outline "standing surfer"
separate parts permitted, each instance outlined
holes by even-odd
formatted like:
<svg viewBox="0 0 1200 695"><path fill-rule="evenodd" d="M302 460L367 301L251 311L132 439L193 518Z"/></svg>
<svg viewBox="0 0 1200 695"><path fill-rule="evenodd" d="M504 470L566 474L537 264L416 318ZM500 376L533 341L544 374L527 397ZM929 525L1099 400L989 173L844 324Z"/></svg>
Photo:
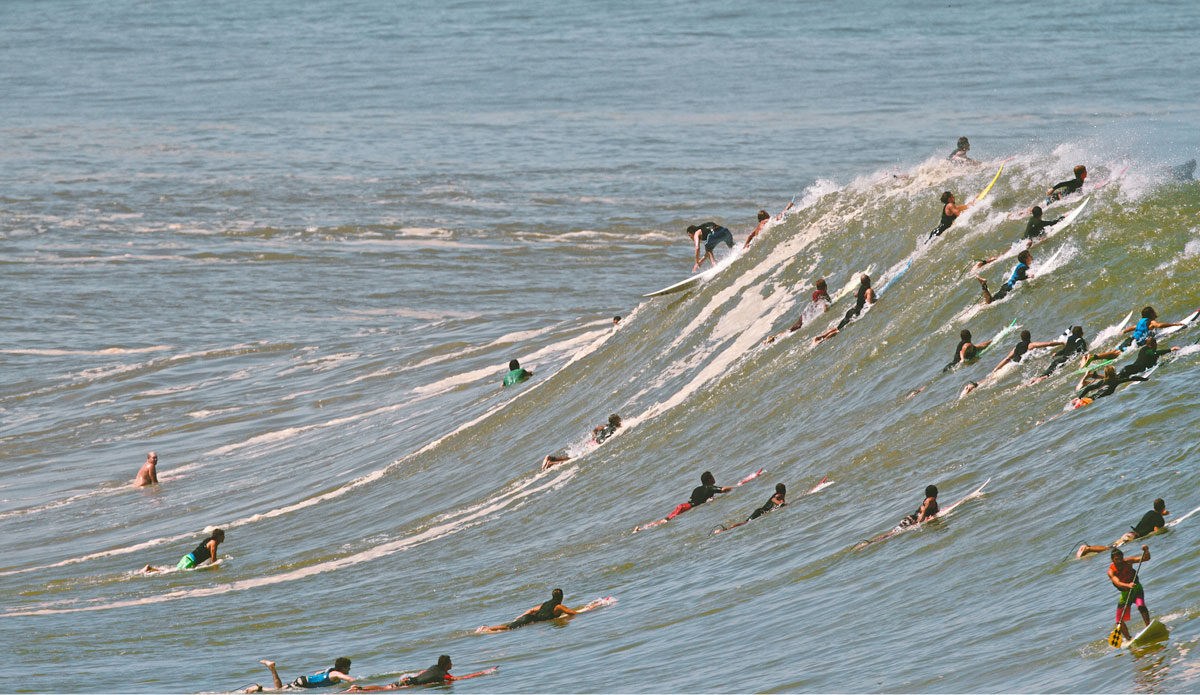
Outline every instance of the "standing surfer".
<svg viewBox="0 0 1200 695"><path fill-rule="evenodd" d="M688 226L686 230L687 235L693 240L695 249L695 264L693 268L693 272L699 271L703 260L708 260L715 268L716 262L713 253L714 248L720 243L726 243L728 247L732 249L734 245L734 240L731 232L727 228L710 221L699 224ZM701 242L704 242L704 256L701 258Z"/></svg>
<svg viewBox="0 0 1200 695"><path fill-rule="evenodd" d="M1130 617L1130 603L1135 603L1146 625L1150 625L1150 615L1144 599L1144 592L1141 583L1135 581L1134 563L1143 563L1151 558L1147 544L1143 545L1141 557L1134 559L1126 559L1120 549L1113 548L1110 554L1111 562L1107 574L1114 587L1121 591L1116 616L1122 635L1128 639L1130 635L1125 623Z"/></svg>

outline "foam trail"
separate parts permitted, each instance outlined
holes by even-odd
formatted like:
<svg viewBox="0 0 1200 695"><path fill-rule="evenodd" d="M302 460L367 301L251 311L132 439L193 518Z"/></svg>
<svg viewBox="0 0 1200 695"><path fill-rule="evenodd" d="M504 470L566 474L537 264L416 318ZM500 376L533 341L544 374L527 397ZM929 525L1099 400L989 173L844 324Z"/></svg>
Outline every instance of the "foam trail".
<svg viewBox="0 0 1200 695"><path fill-rule="evenodd" d="M37 608L2 613L0 617L55 614L97 611L229 593L294 581L389 556L412 547L445 537L474 526L486 517L507 507L512 503L540 492L560 488L574 475L575 468L557 471L557 475L541 485L527 490L518 490L504 494L489 503L481 504L454 520L432 527L414 535L378 546L346 557L328 561L276 575L240 580L227 584L196 589L177 590L164 594L97 605L62 608Z"/></svg>

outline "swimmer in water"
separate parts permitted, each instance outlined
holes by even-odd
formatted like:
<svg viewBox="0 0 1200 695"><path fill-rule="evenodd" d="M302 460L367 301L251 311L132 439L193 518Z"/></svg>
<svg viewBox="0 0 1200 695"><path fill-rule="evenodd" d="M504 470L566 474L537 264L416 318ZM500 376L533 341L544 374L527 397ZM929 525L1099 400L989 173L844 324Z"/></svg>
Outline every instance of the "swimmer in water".
<svg viewBox="0 0 1200 695"><path fill-rule="evenodd" d="M505 387L517 384L533 376L532 372L521 367L518 359L512 359L509 363L509 370L503 379L503 385Z"/></svg>
<svg viewBox="0 0 1200 695"><path fill-rule="evenodd" d="M225 535L222 529L218 528L213 530L210 536L202 541L194 550L181 558L175 568L183 570L192 569L201 565L206 561L215 564L217 559L217 551L219 544L224 541ZM165 569L146 565L141 571L145 573L161 572Z"/></svg>
<svg viewBox="0 0 1200 695"><path fill-rule="evenodd" d="M147 454L147 459L135 477L133 485L139 487L153 485L158 483L156 468L158 461L157 453L152 451Z"/></svg>
<svg viewBox="0 0 1200 695"><path fill-rule="evenodd" d="M321 688L331 686L343 681L354 682L356 679L348 675L350 670L351 660L345 657L341 657L335 660L334 666L307 676L301 676L285 686L277 674L275 662L270 660L259 660L269 669L273 679L274 690ZM256 684L243 692L250 693L264 692L263 686Z"/></svg>
<svg viewBox="0 0 1200 695"><path fill-rule="evenodd" d="M563 590L555 588L552 592L551 599L525 612L513 621L502 625L482 628L486 631L505 631L519 628L534 622L540 622L552 620L559 617L576 615L578 612L562 605L563 597Z"/></svg>
<svg viewBox="0 0 1200 695"><path fill-rule="evenodd" d="M970 144L968 138L964 136L959 138L957 142L956 148L946 159L952 162L959 163L979 164L980 162L970 159L967 155L970 149Z"/></svg>

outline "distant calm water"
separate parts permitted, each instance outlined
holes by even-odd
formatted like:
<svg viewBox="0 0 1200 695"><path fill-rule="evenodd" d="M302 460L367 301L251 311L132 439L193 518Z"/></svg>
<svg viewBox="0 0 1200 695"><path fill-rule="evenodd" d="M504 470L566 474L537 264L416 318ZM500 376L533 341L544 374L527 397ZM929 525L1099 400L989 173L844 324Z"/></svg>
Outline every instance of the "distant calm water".
<svg viewBox="0 0 1200 695"><path fill-rule="evenodd" d="M378 685L452 654L459 675L499 665L499 673L453 685L454 692L1197 692L1200 597L1197 444L1200 329L1163 339L1179 348L1147 381L1062 415L1078 378L1071 366L1036 386L1023 385L1052 359L1044 349L960 400L1017 342L1011 333L976 364L942 375L962 328L984 341L1014 320L1044 341L1079 323L1094 348L1113 345L1125 314L1151 304L1170 322L1200 307L1200 188L1167 170L1200 154L1200 7L1191 2L973 5L740 3L150 3L0 3L0 590L0 623L15 692L219 692L270 679L258 658L275 658L286 681L351 656L354 674ZM1153 539L1143 575L1149 607L1173 632L1163 647L1119 656L1105 644L1117 602L1102 559L1066 560L1078 542L1109 543L1135 522L1162 496L1179 526ZM971 262L1010 249L1026 222L1019 214L1080 162L1089 166L1088 207L1074 224L1034 249L1033 277L1000 303L982 308ZM776 213L795 195L798 207L717 277L692 292L647 300L642 295L687 277L693 252L683 228L711 218L744 240L760 207ZM853 305L852 295L769 348L761 340L794 324L819 276L836 292L866 270L880 288L907 267L875 307L822 346L810 342ZM557 586L572 607L611 594L617 603L559 625L475 635L545 600ZM940 521L859 551L850 549L915 510L930 482L946 507L990 478L983 492ZM685 501L705 469L727 486L763 466L766 474L656 530L629 533ZM215 568L143 577L142 565L172 566L216 525L228 532ZM971 200L1011 156L994 189L932 246L920 242L937 220L943 189ZM759 506L785 481L791 505L726 534L709 535ZM161 486L143 491L127 486L150 449L159 452ZM587 433L614 411L626 420L620 435L593 451ZM943 161L964 134L981 166L956 167ZM536 372L526 385L499 387L510 358ZM1008 257L982 271L994 290L1013 269ZM559 450L576 458L543 474L541 457ZM1078 197L1047 209L1055 217L1083 202Z"/></svg>

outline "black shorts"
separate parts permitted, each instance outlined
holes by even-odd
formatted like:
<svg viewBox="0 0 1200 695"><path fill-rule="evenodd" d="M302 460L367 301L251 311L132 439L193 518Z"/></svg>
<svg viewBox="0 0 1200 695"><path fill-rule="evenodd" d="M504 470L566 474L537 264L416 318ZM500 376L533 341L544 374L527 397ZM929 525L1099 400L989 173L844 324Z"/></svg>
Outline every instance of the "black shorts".
<svg viewBox="0 0 1200 695"><path fill-rule="evenodd" d="M710 254L718 244L724 242L731 248L734 246L734 242L731 231L726 228L722 227L712 231L708 236L705 245L705 251Z"/></svg>

